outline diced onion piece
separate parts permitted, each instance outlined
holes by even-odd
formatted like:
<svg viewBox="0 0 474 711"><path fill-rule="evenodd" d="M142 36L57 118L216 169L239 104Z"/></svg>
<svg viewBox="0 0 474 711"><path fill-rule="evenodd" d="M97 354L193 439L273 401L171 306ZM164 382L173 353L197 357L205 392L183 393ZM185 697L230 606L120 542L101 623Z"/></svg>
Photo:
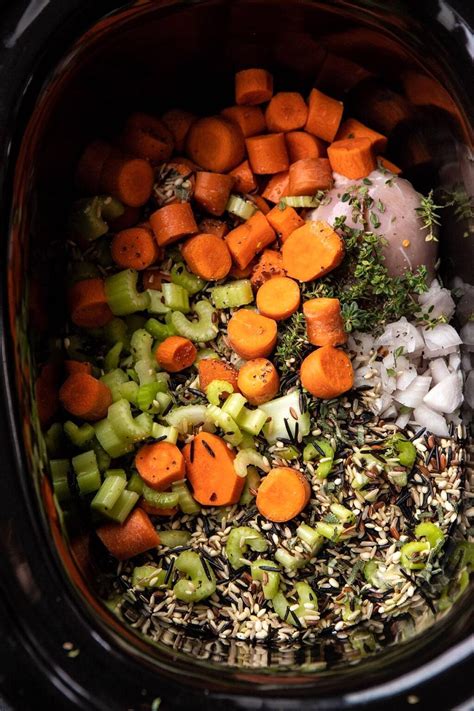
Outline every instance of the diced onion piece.
<svg viewBox="0 0 474 711"><path fill-rule="evenodd" d="M450 373L447 365L445 360L441 358L437 358L430 361L429 366L430 372L432 376L433 382L435 385L439 383L449 376Z"/></svg>
<svg viewBox="0 0 474 711"><path fill-rule="evenodd" d="M409 365L408 367L401 372L397 379L397 389L402 391L407 389L413 381L417 376L417 372L415 367L413 365Z"/></svg>
<svg viewBox="0 0 474 711"><path fill-rule="evenodd" d="M426 427L428 431L437 436L448 437L449 435L448 427L445 418L440 414L435 412L423 404L415 408L413 415L413 420L422 427Z"/></svg>
<svg viewBox="0 0 474 711"><path fill-rule="evenodd" d="M416 407L422 403L424 397L429 391L431 383L431 376L417 376L407 388L403 391L397 391L393 394L393 398L399 403L411 408Z"/></svg>
<svg viewBox="0 0 474 711"><path fill-rule="evenodd" d="M474 321L468 321L461 330L460 334L463 344L467 347L469 351L474 351Z"/></svg>
<svg viewBox="0 0 474 711"><path fill-rule="evenodd" d="M448 324L439 324L432 328L427 328L423 329L423 334L425 343L428 350L431 351L445 350L461 344L462 340L456 330Z"/></svg>
<svg viewBox="0 0 474 711"><path fill-rule="evenodd" d="M376 347L385 346L393 350L397 350L403 347L403 353L414 353L422 350L424 345L423 339L417 328L403 316L399 321L388 324L383 333L375 342Z"/></svg>
<svg viewBox="0 0 474 711"><path fill-rule="evenodd" d="M424 404L434 411L444 413L452 413L459 408L463 400L462 389L462 383L456 373L447 376L427 393L423 399Z"/></svg>

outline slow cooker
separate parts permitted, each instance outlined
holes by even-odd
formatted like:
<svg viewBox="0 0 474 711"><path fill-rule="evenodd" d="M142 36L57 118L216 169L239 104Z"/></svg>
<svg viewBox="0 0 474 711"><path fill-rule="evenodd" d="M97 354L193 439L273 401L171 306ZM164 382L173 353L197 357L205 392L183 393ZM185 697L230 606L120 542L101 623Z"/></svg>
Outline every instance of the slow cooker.
<svg viewBox="0 0 474 711"><path fill-rule="evenodd" d="M109 709L171 709L276 709L402 708L467 709L472 688L472 586L443 617L422 632L359 661L338 659L325 639L314 649L284 650L232 645L165 632L154 646L117 621L92 592L75 565L50 498L45 471L45 451L34 407L34 380L43 342L52 339L64 317L62 284L66 216L73 189L71 175L81 149L96 135L114 134L131 106L156 114L174 104L196 110L221 106L228 100L225 78L244 66L265 66L284 84L303 90L312 84L343 100L364 120L364 90L396 93L406 110L402 121L394 115L371 117L373 127L390 134L389 152L420 191L457 181L473 193L472 6L467 1L344 0L138 0L126 4L113 0L19 0L2 3L0 65L0 185L2 200L0 435L2 440L0 621L2 634L0 688L6 700L21 710L35 707ZM443 275L472 283L473 243L454 222L448 222L441 238Z"/></svg>

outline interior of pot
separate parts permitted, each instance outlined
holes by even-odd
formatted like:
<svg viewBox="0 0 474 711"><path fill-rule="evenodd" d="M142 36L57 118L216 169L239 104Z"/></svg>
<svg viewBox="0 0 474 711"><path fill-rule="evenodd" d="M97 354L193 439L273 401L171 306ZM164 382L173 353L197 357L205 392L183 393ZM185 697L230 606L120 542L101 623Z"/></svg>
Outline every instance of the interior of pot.
<svg viewBox="0 0 474 711"><path fill-rule="evenodd" d="M90 139L114 136L131 110L141 110L157 115L173 105L207 114L233 102L231 78L237 69L262 65L272 72L279 87L308 93L312 85L344 101L351 114L390 137L387 157L399 165L418 190L425 192L439 185L463 184L469 194L474 186L474 174L467 155L470 142L469 103L457 78L455 61L445 61L444 50L407 16L388 16L372 3L362 4L258 0L181 2L144 2L103 18L82 37L58 66L38 100L25 133L16 170L9 287L11 326L15 345L17 381L25 447L38 494L53 530L56 552L64 565L65 573L78 582L88 605L110 625L112 614L89 594L87 581L81 581L68 546L61 543L60 524L45 483L46 457L33 396L36 369L55 355L64 323L64 252L68 208L74 195L73 172L79 154ZM165 627L156 634L156 646L147 652L158 657L180 652L191 659L242 667L317 670L354 661L362 653L347 634L321 640L317 645L282 648L192 637ZM442 270L449 279L455 276L472 283L472 240L464 239L465 224L449 221L441 235ZM383 647L419 632L403 614L395 624L376 630L377 644ZM381 114L371 111L368 96L384 95L392 108ZM419 628L432 626L436 619L428 607ZM129 645L140 644L130 632L126 633ZM28 294L21 286L28 282Z"/></svg>

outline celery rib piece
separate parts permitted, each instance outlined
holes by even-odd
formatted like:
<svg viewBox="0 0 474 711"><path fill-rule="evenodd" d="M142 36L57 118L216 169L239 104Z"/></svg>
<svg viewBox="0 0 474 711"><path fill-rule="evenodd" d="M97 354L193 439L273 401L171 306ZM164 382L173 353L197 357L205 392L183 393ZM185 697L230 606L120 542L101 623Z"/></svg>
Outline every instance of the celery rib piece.
<svg viewBox="0 0 474 711"><path fill-rule="evenodd" d="M138 293L137 288L138 272L131 269L127 269L108 277L105 281L105 291L108 303L111 310L114 315L119 316L133 314L147 309L150 303L150 295L146 292Z"/></svg>
<svg viewBox="0 0 474 711"><path fill-rule="evenodd" d="M228 284L214 287L211 291L211 297L215 307L220 309L233 308L250 304L254 301L254 296L250 280L246 279L242 279Z"/></svg>
<svg viewBox="0 0 474 711"><path fill-rule="evenodd" d="M194 342L206 342L214 339L218 332L218 327L213 322L213 317L215 310L209 302L204 300L194 304L193 311L199 316L197 321L189 321L184 314L178 311L174 311L171 316L171 324L175 329L177 334L186 338Z"/></svg>

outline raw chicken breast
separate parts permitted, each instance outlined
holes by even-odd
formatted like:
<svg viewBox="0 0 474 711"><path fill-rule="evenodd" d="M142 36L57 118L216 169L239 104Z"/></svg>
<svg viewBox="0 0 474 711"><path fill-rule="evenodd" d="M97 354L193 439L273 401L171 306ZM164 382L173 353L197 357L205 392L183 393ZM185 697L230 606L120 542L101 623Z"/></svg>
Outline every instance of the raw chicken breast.
<svg viewBox="0 0 474 711"><path fill-rule="evenodd" d="M369 223L373 232L384 237L387 243L383 245L382 250L387 268L391 276L401 275L408 269L415 269L421 265L426 265L429 277L433 277L437 251L437 243L425 240L427 232L423 225L423 221L416 211L420 206L420 195L407 180L376 170L368 176L372 184L367 186L369 195L375 200L370 210L375 214L380 224L377 228ZM346 225L351 228L362 228L360 216L354 215L349 201L342 202L341 198L344 193L351 192L363 185L363 180L351 181L344 177L335 174L335 187L327 193L322 205L309 213L309 219L326 221L332 226L336 217L346 215ZM382 206L382 211L377 206Z"/></svg>

